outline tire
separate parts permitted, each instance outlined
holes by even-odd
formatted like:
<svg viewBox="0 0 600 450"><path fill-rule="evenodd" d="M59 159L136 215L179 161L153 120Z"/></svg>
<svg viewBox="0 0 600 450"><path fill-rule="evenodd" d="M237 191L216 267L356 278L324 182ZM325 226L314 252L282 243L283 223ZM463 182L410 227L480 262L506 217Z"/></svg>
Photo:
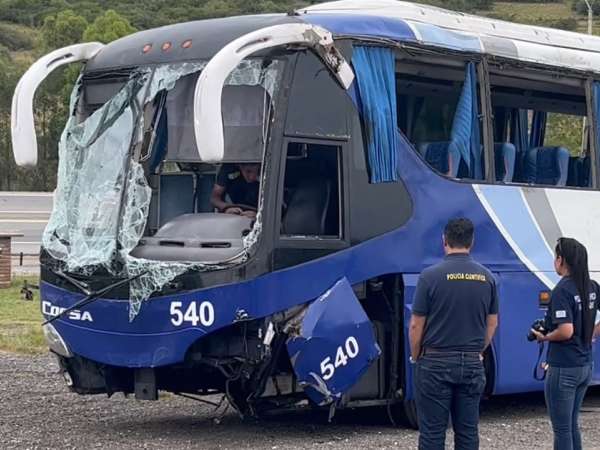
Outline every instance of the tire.
<svg viewBox="0 0 600 450"><path fill-rule="evenodd" d="M408 426L418 431L418 418L415 400L406 400L402 403L405 419Z"/></svg>
<svg viewBox="0 0 600 450"><path fill-rule="evenodd" d="M391 405L388 411L392 422L397 426L407 426L410 428L417 430L418 428L418 419L415 400L406 400Z"/></svg>
<svg viewBox="0 0 600 450"><path fill-rule="evenodd" d="M487 397L491 396L493 392L495 384L495 364L492 352L489 347L484 353L484 361L483 361L486 379L486 382L483 395Z"/></svg>

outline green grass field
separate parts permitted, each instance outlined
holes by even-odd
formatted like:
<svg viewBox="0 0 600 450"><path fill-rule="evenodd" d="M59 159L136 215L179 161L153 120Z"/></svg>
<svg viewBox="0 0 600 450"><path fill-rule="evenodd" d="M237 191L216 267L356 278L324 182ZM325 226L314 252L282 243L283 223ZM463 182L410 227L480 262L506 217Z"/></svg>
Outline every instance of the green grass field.
<svg viewBox="0 0 600 450"><path fill-rule="evenodd" d="M34 301L24 301L21 297L20 291L23 284L23 278L16 278L9 289L0 289L0 350L30 354L38 354L48 351L43 335L41 326L42 320L39 303L39 291L34 291ZM38 283L37 279L27 278L31 283Z"/></svg>

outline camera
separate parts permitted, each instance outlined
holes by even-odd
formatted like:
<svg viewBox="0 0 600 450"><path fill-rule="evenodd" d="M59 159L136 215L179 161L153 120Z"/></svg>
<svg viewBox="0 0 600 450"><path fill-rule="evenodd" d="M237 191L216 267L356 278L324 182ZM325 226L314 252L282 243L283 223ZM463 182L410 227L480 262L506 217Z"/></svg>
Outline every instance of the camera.
<svg viewBox="0 0 600 450"><path fill-rule="evenodd" d="M538 319L533 322L533 323L530 328L544 335L545 335L549 332L548 331L546 327L546 323L544 319ZM536 337L534 333L530 330L528 334L527 335L527 340L530 341L535 341Z"/></svg>

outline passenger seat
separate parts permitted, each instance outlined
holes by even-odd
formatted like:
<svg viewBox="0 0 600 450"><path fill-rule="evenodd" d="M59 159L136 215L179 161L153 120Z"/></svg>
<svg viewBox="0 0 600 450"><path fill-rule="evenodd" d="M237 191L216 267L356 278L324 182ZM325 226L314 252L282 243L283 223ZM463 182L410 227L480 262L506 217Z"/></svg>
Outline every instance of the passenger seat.
<svg viewBox="0 0 600 450"><path fill-rule="evenodd" d="M440 173L453 178L457 177L460 161L460 155L453 155L449 154L449 148L450 142L439 141L441 142L423 142L418 145L418 150L427 163Z"/></svg>
<svg viewBox="0 0 600 450"><path fill-rule="evenodd" d="M494 146L495 164L496 180L506 183L512 182L514 177L516 153L516 147L510 143L495 143Z"/></svg>
<svg viewBox="0 0 600 450"><path fill-rule="evenodd" d="M527 151L525 162L525 181L532 184L560 186L566 186L568 176L569 156L569 151L563 147L536 147Z"/></svg>

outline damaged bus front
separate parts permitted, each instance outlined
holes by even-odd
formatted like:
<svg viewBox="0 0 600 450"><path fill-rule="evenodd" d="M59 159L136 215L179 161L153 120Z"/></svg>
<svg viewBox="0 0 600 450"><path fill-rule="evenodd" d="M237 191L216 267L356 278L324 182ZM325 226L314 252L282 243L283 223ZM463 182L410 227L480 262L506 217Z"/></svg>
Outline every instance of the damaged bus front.
<svg viewBox="0 0 600 450"><path fill-rule="evenodd" d="M286 262L276 256L280 229L290 238L329 233L334 237L341 226L340 207L321 205L321 212L305 207L308 197L325 193L336 203L341 195L326 177L341 177L336 154L313 161L310 156L326 146L301 139L291 144L285 136L291 85L310 85L307 69L326 82L326 90L352 104L346 91L353 81L353 72L327 30L283 16L266 16L189 23L143 32L108 45L82 44L55 51L38 61L21 79L13 101L12 129L15 158L20 165L34 165L37 159L32 102L35 89L51 71L71 61L86 63L71 95L70 114L59 144L59 171L53 211L43 236L41 258L41 296L45 335L51 351L57 355L67 384L80 394L125 392L142 399L156 399L159 390L198 395L221 393L241 412L257 412L264 408L308 405L337 405L380 354L373 327L344 274L332 272L317 280L284 268L303 261ZM248 202L236 202L232 191L223 193L222 201L233 208L220 208L214 201L215 189L233 184L252 193ZM298 165L292 177L286 174L285 161ZM251 166L256 178L245 179L244 169ZM308 259L319 257L309 245Z"/></svg>

